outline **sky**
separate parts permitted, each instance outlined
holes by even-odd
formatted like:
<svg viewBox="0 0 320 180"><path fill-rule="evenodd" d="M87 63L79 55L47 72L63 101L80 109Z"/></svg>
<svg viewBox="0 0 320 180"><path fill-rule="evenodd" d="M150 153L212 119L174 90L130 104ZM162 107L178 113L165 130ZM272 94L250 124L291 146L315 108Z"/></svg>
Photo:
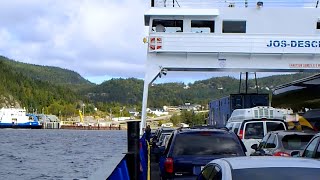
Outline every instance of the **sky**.
<svg viewBox="0 0 320 180"><path fill-rule="evenodd" d="M92 82L99 84L104 81L113 78L127 78L132 77L143 79L146 59L146 45L141 41L147 34L147 29L144 25L144 12L149 8L149 0L35 0L14 0L6 1L4 0L0 2L0 55L19 61L27 63L60 67L78 72L82 76ZM214 73L199 73L196 75L177 74L171 72L171 78L165 80L163 78L157 82L183 82L187 83L202 79L206 79L218 75ZM220 73L219 76L227 75L238 76L239 73Z"/></svg>

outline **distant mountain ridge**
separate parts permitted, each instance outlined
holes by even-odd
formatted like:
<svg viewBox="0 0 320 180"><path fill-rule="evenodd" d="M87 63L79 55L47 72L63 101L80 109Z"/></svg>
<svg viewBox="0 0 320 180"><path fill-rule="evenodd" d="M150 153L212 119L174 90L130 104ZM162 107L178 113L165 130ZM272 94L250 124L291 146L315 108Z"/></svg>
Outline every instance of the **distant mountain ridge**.
<svg viewBox="0 0 320 180"><path fill-rule="evenodd" d="M55 67L35 65L13 61L0 55L1 70L0 71L1 84L0 89L0 104L21 104L21 106L29 106L39 108L52 106L59 109L64 109L66 104L73 106L79 108L79 102L85 102L95 105L99 104L99 107L105 106L101 104L114 104L141 107L143 92L143 80L135 78L125 78L112 79L104 82L99 85L93 84L74 71ZM224 76L226 77L215 77L187 84L181 83L170 83L154 84L149 87L149 92L148 107L161 107L165 105L180 105L186 102L199 104L206 106L211 100L223 97L231 94L238 93L239 89L239 79L232 77ZM249 79L248 84L248 93L264 93L270 93L274 87L299 79L312 75L312 73L299 73L295 74L277 75L257 79L257 87L254 79ZM243 86L240 86L240 90L244 92Z"/></svg>
<svg viewBox="0 0 320 180"><path fill-rule="evenodd" d="M186 102L196 103L204 105L207 105L209 101L226 96L230 94L239 93L239 79L232 77L214 77L204 80L196 81L187 85L183 83L174 83L154 84L149 87L149 95L148 106L153 107L161 107L164 105L180 105ZM143 92L143 80L132 78L125 79L119 78L121 79L112 79L101 84L88 89L82 93L94 102L117 102L123 104L141 104ZM271 93L273 88L279 85L284 84L299 79L312 75L312 73L299 73L295 74L275 75L267 77L257 78L257 87L255 84L255 79L248 79L248 93L259 93ZM241 93L245 93L243 85L240 87Z"/></svg>

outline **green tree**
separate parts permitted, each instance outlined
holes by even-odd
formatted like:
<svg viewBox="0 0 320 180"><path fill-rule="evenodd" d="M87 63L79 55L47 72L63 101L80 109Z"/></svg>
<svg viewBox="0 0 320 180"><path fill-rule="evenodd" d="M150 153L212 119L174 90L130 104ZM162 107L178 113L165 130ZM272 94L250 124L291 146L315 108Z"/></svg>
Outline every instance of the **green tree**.
<svg viewBox="0 0 320 180"><path fill-rule="evenodd" d="M177 124L181 123L181 117L179 115L175 114L173 114L170 119L170 121L175 125L179 125Z"/></svg>

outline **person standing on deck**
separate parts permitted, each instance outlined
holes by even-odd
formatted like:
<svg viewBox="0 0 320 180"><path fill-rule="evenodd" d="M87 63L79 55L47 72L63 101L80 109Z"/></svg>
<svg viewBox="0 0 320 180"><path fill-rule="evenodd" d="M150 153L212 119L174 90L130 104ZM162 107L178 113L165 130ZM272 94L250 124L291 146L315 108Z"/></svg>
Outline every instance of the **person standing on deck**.
<svg viewBox="0 0 320 180"><path fill-rule="evenodd" d="M146 135L146 139L149 143L150 142L151 130L150 125L147 125L146 129L145 130Z"/></svg>

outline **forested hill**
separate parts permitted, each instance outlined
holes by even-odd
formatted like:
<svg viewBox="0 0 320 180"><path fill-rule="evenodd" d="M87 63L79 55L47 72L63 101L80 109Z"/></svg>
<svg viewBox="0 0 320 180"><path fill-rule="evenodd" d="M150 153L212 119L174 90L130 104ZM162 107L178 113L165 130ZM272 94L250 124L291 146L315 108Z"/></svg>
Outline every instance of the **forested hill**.
<svg viewBox="0 0 320 180"><path fill-rule="evenodd" d="M76 72L70 70L64 69L58 67L44 66L30 64L14 61L2 56L0 56L0 61L12 68L11 69L11 70L17 73L19 73L27 77L30 77L31 79L38 80L51 83L53 84L66 86L72 89L76 90L94 86L92 85L94 84L85 79Z"/></svg>
<svg viewBox="0 0 320 180"><path fill-rule="evenodd" d="M46 82L39 80L33 79L16 70L6 62L0 59L0 101L1 107L9 107L13 106L18 107L24 107L30 111L38 109L40 113L43 109L49 110L53 113L57 114L57 111L62 111L66 114L73 114L75 110L76 103L81 97L75 93L67 87L59 86L52 83Z"/></svg>
<svg viewBox="0 0 320 180"><path fill-rule="evenodd" d="M231 77L216 77L205 80L198 81L186 85L182 83L175 83L153 84L149 89L149 98L148 105L151 107L161 107L164 105L180 105L186 102L197 103L205 105L211 100L239 92L239 79ZM131 78L127 79L112 79L83 92L85 94L94 102L109 102L107 103L115 102L123 104L141 104L142 100L143 86L143 81L135 78ZM309 76L313 74L307 73L296 73L298 74L282 75L276 75L257 79L258 93L270 93L275 86L283 84ZM248 86L248 93L256 93L255 79L249 79ZM241 92L245 92L244 88L242 83Z"/></svg>
<svg viewBox="0 0 320 180"><path fill-rule="evenodd" d="M134 78L122 79L113 79L106 81L100 85L96 85L86 80L77 73L73 71L67 70L61 68L35 65L26 64L10 60L4 57L0 56L0 103L1 107L14 105L18 104L22 107L26 107L34 109L41 109L46 108L49 113L57 114L61 111L62 114L75 114L84 101L87 105L86 110L92 110L96 107L101 110L106 110L114 106L132 106L141 108L143 92L143 80ZM231 77L216 77L208 79L194 82L187 85L183 83L175 83L153 84L149 89L148 107L161 107L165 105L180 105L186 102L195 103L205 105L210 101L239 91L239 79ZM256 79L259 93L270 93L275 86L303 78L313 74L308 73L297 73L299 74L282 75L278 75L260 78ZM248 83L248 93L256 92L255 79L250 79ZM245 92L243 87L240 92Z"/></svg>

